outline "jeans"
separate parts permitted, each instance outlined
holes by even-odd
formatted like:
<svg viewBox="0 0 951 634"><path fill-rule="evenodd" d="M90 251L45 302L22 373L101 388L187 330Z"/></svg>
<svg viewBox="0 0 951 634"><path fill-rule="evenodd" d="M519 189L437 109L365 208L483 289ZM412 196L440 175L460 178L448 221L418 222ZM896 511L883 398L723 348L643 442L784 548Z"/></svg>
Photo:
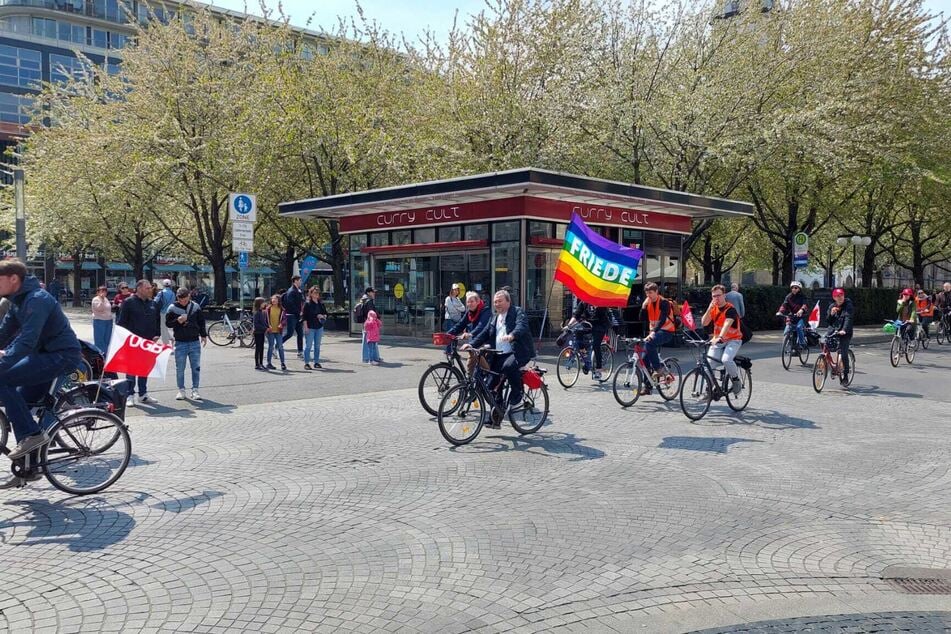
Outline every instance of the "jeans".
<svg viewBox="0 0 951 634"><path fill-rule="evenodd" d="M135 393L136 382L138 385L138 392L139 396L143 396L147 394L147 377L136 377L131 375L127 375L127 381L128 387L127 392L129 396L133 396Z"/></svg>
<svg viewBox="0 0 951 634"><path fill-rule="evenodd" d="M287 314L286 333L282 339L282 343L288 340L296 333L297 352L300 353L303 347L303 323L298 315Z"/></svg>
<svg viewBox="0 0 951 634"><path fill-rule="evenodd" d="M106 355L113 328L113 323L112 319L92 319L94 338L94 343L104 357Z"/></svg>
<svg viewBox="0 0 951 634"><path fill-rule="evenodd" d="M931 317L920 317L920 325L923 329L925 333L926 337L930 338L930 332L929 327L932 322L933 318Z"/></svg>
<svg viewBox="0 0 951 634"><path fill-rule="evenodd" d="M793 324L787 324L784 330L784 336L789 333L791 327L795 326L798 336L798 344L803 347L806 343L804 331L805 316L797 319L793 318Z"/></svg>
<svg viewBox="0 0 951 634"><path fill-rule="evenodd" d="M839 337L839 355L840 363L843 369L842 376L847 376L849 372L850 368L849 350L852 338L852 335L848 335Z"/></svg>
<svg viewBox="0 0 951 634"><path fill-rule="evenodd" d="M595 326L592 330L592 343L596 370L600 370L603 368L603 364L601 344L607 332L607 327L603 326Z"/></svg>
<svg viewBox="0 0 951 634"><path fill-rule="evenodd" d="M510 388L509 397L509 403L515 406L520 404L523 396L523 388L520 368L513 353L495 355L492 359L491 364L492 371L497 372L505 376L509 383Z"/></svg>
<svg viewBox="0 0 951 634"><path fill-rule="evenodd" d="M707 356L711 363L711 366L715 369L721 362L731 378L739 378L739 371L734 359L742 345L742 341L738 339L719 343L709 349Z"/></svg>
<svg viewBox="0 0 951 634"><path fill-rule="evenodd" d="M366 344L368 357L368 361L374 361L378 362L382 360L379 355L378 342L367 342Z"/></svg>
<svg viewBox="0 0 951 634"><path fill-rule="evenodd" d="M199 340L191 341L180 341L176 340L174 350L176 369L177 386L179 390L185 391L185 369L186 359L191 368L191 381L193 391L199 387L201 348L201 344Z"/></svg>
<svg viewBox="0 0 951 634"><path fill-rule="evenodd" d="M370 356L366 333L365 330L362 334L362 362L366 363L370 361Z"/></svg>
<svg viewBox="0 0 951 634"><path fill-rule="evenodd" d="M0 371L0 398L17 440L40 433L41 429L30 412L29 402L38 400L49 387L51 381L79 365L79 351L74 353L54 352L35 352L28 355L12 366Z"/></svg>
<svg viewBox="0 0 951 634"><path fill-rule="evenodd" d="M267 357L267 365L272 365L272 360L274 349L276 348L279 354L280 361L283 366L285 363L285 359L283 343L283 339L280 333L276 333L268 332L267 335L268 346Z"/></svg>
<svg viewBox="0 0 951 634"><path fill-rule="evenodd" d="M450 331L454 327L458 324L458 320L451 319L449 318L445 318L443 327L443 331L446 332Z"/></svg>
<svg viewBox="0 0 951 634"><path fill-rule="evenodd" d="M309 364L311 360L311 350L313 350L313 363L319 363L321 342L323 332L323 328L312 329L314 328L308 330L305 336L304 355L304 361Z"/></svg>
<svg viewBox="0 0 951 634"><path fill-rule="evenodd" d="M652 370L656 370L661 369L662 365L660 360L659 351L660 347L669 343L673 337L673 333L663 330L654 333L654 337L645 344L645 355L644 360L647 367Z"/></svg>

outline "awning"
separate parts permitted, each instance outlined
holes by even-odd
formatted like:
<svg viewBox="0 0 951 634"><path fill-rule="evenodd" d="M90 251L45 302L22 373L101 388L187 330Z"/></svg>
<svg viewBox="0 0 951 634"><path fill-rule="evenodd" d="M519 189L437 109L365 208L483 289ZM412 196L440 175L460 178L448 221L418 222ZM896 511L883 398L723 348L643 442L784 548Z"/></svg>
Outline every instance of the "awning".
<svg viewBox="0 0 951 634"><path fill-rule="evenodd" d="M274 269L265 266L266 267L250 267L244 270L246 274L254 274L269 275L277 273Z"/></svg>
<svg viewBox="0 0 951 634"><path fill-rule="evenodd" d="M113 262L107 262L105 267L107 270L118 271L133 272L133 267L127 263Z"/></svg>
<svg viewBox="0 0 951 634"><path fill-rule="evenodd" d="M194 266L183 264L171 264L167 265L156 265L151 269L157 272L194 272L195 270Z"/></svg>
<svg viewBox="0 0 951 634"><path fill-rule="evenodd" d="M213 273L213 268L208 265L201 265L194 268L199 272L204 273ZM225 272L228 273L236 273L237 269L229 265L226 265Z"/></svg>
<svg viewBox="0 0 951 634"><path fill-rule="evenodd" d="M97 262L92 262L84 261L81 266L81 270L86 271L90 271L101 270L102 267ZM73 262L56 262L56 270L73 270L74 266Z"/></svg>

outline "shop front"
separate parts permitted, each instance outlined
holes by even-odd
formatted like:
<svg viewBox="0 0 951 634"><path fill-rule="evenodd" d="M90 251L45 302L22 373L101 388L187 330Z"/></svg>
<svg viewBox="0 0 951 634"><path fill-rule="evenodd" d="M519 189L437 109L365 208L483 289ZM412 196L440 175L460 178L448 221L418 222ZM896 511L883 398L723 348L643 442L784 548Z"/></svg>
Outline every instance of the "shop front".
<svg viewBox="0 0 951 634"><path fill-rule="evenodd" d="M508 286L515 300L527 310L534 336L550 336L570 314L573 299L560 283L553 283L554 272L568 222L575 213L600 234L613 241L642 249L646 253L631 293L631 304L639 304L645 282L656 281L671 298L679 295L684 263L683 242L696 218L749 216L751 211L749 204L530 169L280 204L281 216L333 218L339 220L340 232L349 239L351 306L369 285L377 289L376 303L388 334L426 338L443 327L443 301L454 283L477 293L489 304L494 290Z"/></svg>

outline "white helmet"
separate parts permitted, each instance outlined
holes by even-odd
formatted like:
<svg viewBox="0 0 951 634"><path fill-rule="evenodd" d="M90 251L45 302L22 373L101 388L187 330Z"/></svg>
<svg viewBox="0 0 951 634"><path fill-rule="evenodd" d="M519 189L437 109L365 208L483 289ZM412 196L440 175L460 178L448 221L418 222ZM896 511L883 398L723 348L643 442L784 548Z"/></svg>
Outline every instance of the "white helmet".
<svg viewBox="0 0 951 634"><path fill-rule="evenodd" d="M796 287L797 288L802 289L802 284L798 281L795 280L790 283L790 288Z"/></svg>

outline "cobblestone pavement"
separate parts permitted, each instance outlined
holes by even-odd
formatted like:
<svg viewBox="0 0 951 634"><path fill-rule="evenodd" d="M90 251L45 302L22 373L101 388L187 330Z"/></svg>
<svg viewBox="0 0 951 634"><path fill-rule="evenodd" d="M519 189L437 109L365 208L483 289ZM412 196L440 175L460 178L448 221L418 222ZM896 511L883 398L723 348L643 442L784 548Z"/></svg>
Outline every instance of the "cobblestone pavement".
<svg viewBox="0 0 951 634"><path fill-rule="evenodd" d="M0 492L0 626L8 631L399 631L450 632L610 631L681 632L715 627L780 632L812 624L831 632L836 619L895 628L918 622L918 631L947 628L951 596L901 594L880 577L888 566L951 569L951 513L947 402L830 388L819 397L808 386L757 380L749 410L737 416L718 403L699 424L690 424L678 410L650 396L623 411L606 389L582 383L566 393L551 379L552 420L539 434L520 438L511 428L484 431L472 445L451 449L418 405L414 388L370 391L382 371L421 373L421 364L372 369L349 378L353 393L284 402L185 410L131 418L135 462L112 490L89 498L66 497L41 481L26 489ZM929 354L929 380L948 380L950 349Z"/></svg>

